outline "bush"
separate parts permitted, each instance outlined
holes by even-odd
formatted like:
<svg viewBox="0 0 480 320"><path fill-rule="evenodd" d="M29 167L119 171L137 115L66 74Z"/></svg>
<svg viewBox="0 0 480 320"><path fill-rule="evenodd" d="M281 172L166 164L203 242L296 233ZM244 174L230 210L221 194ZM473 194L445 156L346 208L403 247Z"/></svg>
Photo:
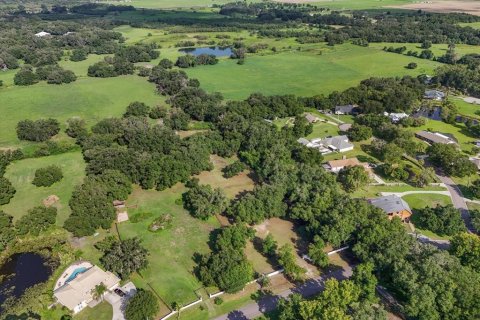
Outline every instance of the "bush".
<svg viewBox="0 0 480 320"><path fill-rule="evenodd" d="M145 104L146 103L136 101L129 104L124 115L124 117L135 116L140 116L145 117L149 115L150 111L150 107Z"/></svg>
<svg viewBox="0 0 480 320"><path fill-rule="evenodd" d="M146 291L142 289L139 289L136 295L129 300L126 306L125 311L125 316L127 320L138 320L153 319L159 310L159 304L157 299L155 295L150 291Z"/></svg>
<svg viewBox="0 0 480 320"><path fill-rule="evenodd" d="M224 302L222 298L218 297L217 296L214 300L214 302L216 305L220 305Z"/></svg>
<svg viewBox="0 0 480 320"><path fill-rule="evenodd" d="M412 62L410 63L405 67L408 69L416 69L418 65L416 63Z"/></svg>
<svg viewBox="0 0 480 320"><path fill-rule="evenodd" d="M16 73L14 77L14 83L15 85L26 86L34 84L38 82L38 78L36 74L33 72L33 68L28 66L26 66Z"/></svg>
<svg viewBox="0 0 480 320"><path fill-rule="evenodd" d="M38 187L42 186L44 187L48 187L59 181L63 178L63 174L61 168L57 166L54 165L43 168L37 169L35 172L35 176L32 182L32 184L33 184Z"/></svg>
<svg viewBox="0 0 480 320"><path fill-rule="evenodd" d="M246 165L240 161L238 160L236 161L222 169L223 175L226 178L230 178L240 173L246 169Z"/></svg>
<svg viewBox="0 0 480 320"><path fill-rule="evenodd" d="M167 110L165 107L161 106L157 106L153 108L152 109L149 114L149 117L152 119L158 119L165 118L167 114Z"/></svg>
<svg viewBox="0 0 480 320"><path fill-rule="evenodd" d="M88 133L86 128L86 124L84 120L80 118L71 118L67 120L67 128L65 131L68 136L74 138L81 138L86 137Z"/></svg>
<svg viewBox="0 0 480 320"><path fill-rule="evenodd" d="M34 121L30 120L24 120L19 122L16 129L17 133L17 137L21 140L35 141L38 142L45 141L58 134L60 130L60 126L58 121L50 118L51 119L42 119Z"/></svg>
<svg viewBox="0 0 480 320"><path fill-rule="evenodd" d="M35 236L38 236L41 232L46 230L55 224L56 220L57 213L57 209L54 207L48 207L40 206L29 210L27 214L18 220L16 224L17 232L22 235L30 233Z"/></svg>
<svg viewBox="0 0 480 320"><path fill-rule="evenodd" d="M8 204L13 197L16 192L15 188L13 186L9 180L3 177L0 177L0 205Z"/></svg>
<svg viewBox="0 0 480 320"><path fill-rule="evenodd" d="M70 60L75 62L82 61L87 59L88 54L87 50L83 49L75 49L72 51L72 55L70 56Z"/></svg>

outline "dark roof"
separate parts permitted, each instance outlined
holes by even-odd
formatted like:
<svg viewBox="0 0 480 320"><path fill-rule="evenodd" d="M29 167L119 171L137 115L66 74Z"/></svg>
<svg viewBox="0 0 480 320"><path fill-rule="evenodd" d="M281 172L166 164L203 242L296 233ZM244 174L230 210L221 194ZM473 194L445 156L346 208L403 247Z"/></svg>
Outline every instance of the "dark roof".
<svg viewBox="0 0 480 320"><path fill-rule="evenodd" d="M335 112L351 113L352 112L359 107L356 105L345 105L343 106L336 106L335 108Z"/></svg>
<svg viewBox="0 0 480 320"><path fill-rule="evenodd" d="M391 213L400 212L405 210L406 211L411 212L411 210L408 204L401 198L395 195L388 195L390 196L378 197L380 198L371 199L369 202L374 206L381 209L387 213L389 214Z"/></svg>

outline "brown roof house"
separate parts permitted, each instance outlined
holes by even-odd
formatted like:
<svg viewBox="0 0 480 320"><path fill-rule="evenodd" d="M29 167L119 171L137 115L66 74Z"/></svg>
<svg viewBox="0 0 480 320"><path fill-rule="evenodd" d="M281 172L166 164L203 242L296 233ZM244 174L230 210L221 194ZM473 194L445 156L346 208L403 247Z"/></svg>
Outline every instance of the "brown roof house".
<svg viewBox="0 0 480 320"><path fill-rule="evenodd" d="M371 169L367 163L360 162L356 157L352 157L354 158L345 158L341 160L336 160L328 161L324 166L325 169L329 171L334 173L338 173L341 170L346 167L361 166L363 166L367 172L371 175L373 173Z"/></svg>
<svg viewBox="0 0 480 320"><path fill-rule="evenodd" d="M412 212L409 206L402 198L395 195L389 195L369 200L370 204L385 211L390 219L392 219L395 217L399 217L402 222L409 222Z"/></svg>
<svg viewBox="0 0 480 320"><path fill-rule="evenodd" d="M310 113L306 113L305 115L305 119L310 123L312 124L318 122L320 119L319 118L315 116Z"/></svg>

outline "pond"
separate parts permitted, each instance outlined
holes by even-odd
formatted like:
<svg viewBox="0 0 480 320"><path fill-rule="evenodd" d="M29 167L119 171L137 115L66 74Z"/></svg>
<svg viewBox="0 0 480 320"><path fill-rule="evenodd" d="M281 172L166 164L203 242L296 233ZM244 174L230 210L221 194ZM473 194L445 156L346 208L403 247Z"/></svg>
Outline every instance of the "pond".
<svg viewBox="0 0 480 320"><path fill-rule="evenodd" d="M53 270L46 264L47 260L39 254L29 252L12 255L8 261L4 265L0 267L0 314L2 309L1 306L7 298L11 297L18 298L29 288L37 284L47 281Z"/></svg>
<svg viewBox="0 0 480 320"><path fill-rule="evenodd" d="M231 56L232 52L231 48L229 47L221 47L215 46L213 47L191 48L187 48L179 49L179 52L196 56L203 54L215 55L217 57L227 57Z"/></svg>

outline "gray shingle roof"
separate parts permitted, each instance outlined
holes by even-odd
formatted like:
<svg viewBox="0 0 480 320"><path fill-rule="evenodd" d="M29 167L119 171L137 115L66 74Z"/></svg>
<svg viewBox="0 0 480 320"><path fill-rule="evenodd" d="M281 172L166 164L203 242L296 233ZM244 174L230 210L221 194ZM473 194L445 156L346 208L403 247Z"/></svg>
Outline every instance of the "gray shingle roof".
<svg viewBox="0 0 480 320"><path fill-rule="evenodd" d="M401 198L395 195L388 195L390 196L385 196L373 199L369 201L372 205L383 210L387 213L390 214L388 213L400 212L404 210L411 212L411 210L408 204Z"/></svg>

